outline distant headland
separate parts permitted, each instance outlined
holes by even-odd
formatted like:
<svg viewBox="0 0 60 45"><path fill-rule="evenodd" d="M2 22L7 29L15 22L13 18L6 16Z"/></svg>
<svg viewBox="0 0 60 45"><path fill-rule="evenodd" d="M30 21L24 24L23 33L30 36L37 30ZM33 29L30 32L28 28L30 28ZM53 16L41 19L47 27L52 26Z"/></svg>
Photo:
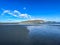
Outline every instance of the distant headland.
<svg viewBox="0 0 60 45"><path fill-rule="evenodd" d="M15 22L0 22L0 24L60 24L60 22L53 21L49 21L39 20L27 20L27 21Z"/></svg>

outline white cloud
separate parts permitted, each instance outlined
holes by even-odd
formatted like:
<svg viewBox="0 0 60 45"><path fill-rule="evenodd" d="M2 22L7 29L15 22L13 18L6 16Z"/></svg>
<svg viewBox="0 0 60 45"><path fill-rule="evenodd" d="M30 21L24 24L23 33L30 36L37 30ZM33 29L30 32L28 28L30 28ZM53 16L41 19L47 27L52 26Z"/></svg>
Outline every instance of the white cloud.
<svg viewBox="0 0 60 45"><path fill-rule="evenodd" d="M30 19L31 17L31 16L27 14L23 14L21 13L17 10L12 11L10 10L3 10L3 13L0 15L4 15L7 14L11 15L15 17L21 18L25 18Z"/></svg>
<svg viewBox="0 0 60 45"><path fill-rule="evenodd" d="M15 17L24 19L31 20L42 20L43 19L44 21L44 18L43 18L39 17L41 18L34 17L30 15L25 13L26 14L22 14L20 11L16 10L10 11L12 10L3 10L2 16L3 15L8 14Z"/></svg>
<svg viewBox="0 0 60 45"><path fill-rule="evenodd" d="M13 13L16 14L20 15L21 13L19 11L15 10L14 9Z"/></svg>
<svg viewBox="0 0 60 45"><path fill-rule="evenodd" d="M22 14L18 16L29 19L31 18L31 16L27 14Z"/></svg>
<svg viewBox="0 0 60 45"><path fill-rule="evenodd" d="M4 10L2 14L0 15L4 15L6 13L10 13L10 10Z"/></svg>
<svg viewBox="0 0 60 45"><path fill-rule="evenodd" d="M19 15L20 17L27 18L28 17L27 14L23 14Z"/></svg>

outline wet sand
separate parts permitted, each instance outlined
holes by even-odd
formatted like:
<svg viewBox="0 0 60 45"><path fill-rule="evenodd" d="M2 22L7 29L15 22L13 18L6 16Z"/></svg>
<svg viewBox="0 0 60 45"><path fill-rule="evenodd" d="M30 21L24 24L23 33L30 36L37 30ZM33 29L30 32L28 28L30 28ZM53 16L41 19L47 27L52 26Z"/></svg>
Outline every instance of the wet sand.
<svg viewBox="0 0 60 45"><path fill-rule="evenodd" d="M29 38L28 35L29 32L25 26L19 25L0 25L0 45L28 45L29 40L28 42L29 39L27 38Z"/></svg>

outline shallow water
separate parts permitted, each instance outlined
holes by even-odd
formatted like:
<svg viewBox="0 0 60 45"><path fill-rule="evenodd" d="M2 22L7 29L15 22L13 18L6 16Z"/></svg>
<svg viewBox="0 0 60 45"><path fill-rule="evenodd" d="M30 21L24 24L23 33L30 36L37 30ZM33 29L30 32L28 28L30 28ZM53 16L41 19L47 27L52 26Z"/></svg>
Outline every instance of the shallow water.
<svg viewBox="0 0 60 45"><path fill-rule="evenodd" d="M60 45L60 25L56 24L42 24L40 25L0 25L0 44L3 45Z"/></svg>
<svg viewBox="0 0 60 45"><path fill-rule="evenodd" d="M32 43L32 45L60 45L60 26L59 25L55 26L57 25L54 25L50 24L52 25L47 25L35 26L29 26L27 27L30 32L29 33L30 38Z"/></svg>

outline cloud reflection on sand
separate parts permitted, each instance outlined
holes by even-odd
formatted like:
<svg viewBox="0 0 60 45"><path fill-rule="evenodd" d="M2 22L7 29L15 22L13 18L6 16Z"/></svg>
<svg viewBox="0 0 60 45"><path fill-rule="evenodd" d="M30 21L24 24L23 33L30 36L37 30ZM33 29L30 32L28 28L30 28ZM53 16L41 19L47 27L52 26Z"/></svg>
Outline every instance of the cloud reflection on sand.
<svg viewBox="0 0 60 45"><path fill-rule="evenodd" d="M31 39L31 41L32 45L59 45L60 43L59 44L60 40L60 28L59 30L58 26L45 25L42 25L38 26L29 26L26 28L30 30L29 34ZM60 27L60 26L59 25L59 27Z"/></svg>

